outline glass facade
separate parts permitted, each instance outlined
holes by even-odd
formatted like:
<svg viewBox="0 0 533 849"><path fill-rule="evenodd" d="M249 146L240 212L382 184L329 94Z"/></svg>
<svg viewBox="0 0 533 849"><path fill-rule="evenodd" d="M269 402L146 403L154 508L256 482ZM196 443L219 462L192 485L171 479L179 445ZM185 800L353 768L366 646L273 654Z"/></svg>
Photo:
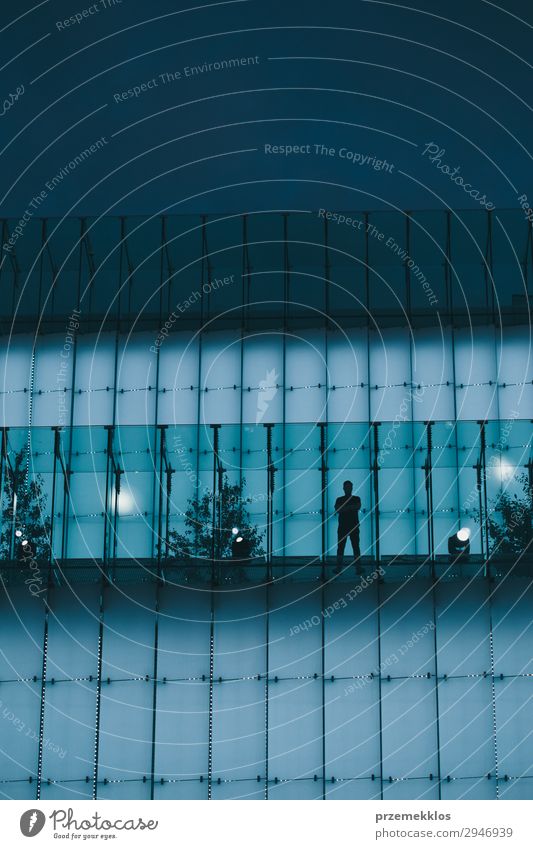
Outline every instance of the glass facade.
<svg viewBox="0 0 533 849"><path fill-rule="evenodd" d="M193 499L213 491L213 470L222 471L231 484L242 482L250 516L265 540L271 527L271 555L274 559L300 557L323 560L336 554L337 526L334 505L345 479L351 480L362 501L360 524L362 555L374 559L411 556L434 559L448 554L448 538L463 526L471 527L471 551L486 558L492 553L486 532L487 515L497 517L500 494L518 497L533 481L532 422L512 418L505 421L465 421L399 422L323 424L189 426L138 426L4 429L1 469L4 483L1 528L5 559L16 559L16 529L28 535L48 526L52 558L101 561L179 557L169 544L169 533L183 533L186 510ZM37 482L43 497L38 513L26 528L28 508L19 506L31 482ZM15 475L17 457L24 459L21 475Z"/></svg>
<svg viewBox="0 0 533 849"><path fill-rule="evenodd" d="M0 266L2 369L0 579L0 792L6 798L344 798L383 799L532 798L531 699L531 556L499 549L489 531L491 521L503 521L501 495L515 498L521 527L531 530L533 382L528 311L533 255L531 228L519 212L453 212L327 214L311 212L31 222ZM203 555L184 560L171 542L183 530L191 499L219 491L223 477L231 484L242 484L251 519L263 537L265 554L240 566ZM348 478L362 501L360 520L363 578L333 572L337 532L334 504ZM470 559L450 564L447 541L462 527L470 528ZM3 245L14 223L5 221Z"/></svg>
<svg viewBox="0 0 533 849"><path fill-rule="evenodd" d="M54 572L44 600L29 593L22 576L3 577L0 671L0 792L3 798L84 799L154 798L159 799L289 798L294 799L531 799L531 653L531 576L512 575L488 581L470 578L399 580L397 574L381 583L370 570L364 584L341 580L323 583L303 577L215 592L180 584L179 571L169 566L158 579L148 569L129 563L104 580L96 569L65 567Z"/></svg>

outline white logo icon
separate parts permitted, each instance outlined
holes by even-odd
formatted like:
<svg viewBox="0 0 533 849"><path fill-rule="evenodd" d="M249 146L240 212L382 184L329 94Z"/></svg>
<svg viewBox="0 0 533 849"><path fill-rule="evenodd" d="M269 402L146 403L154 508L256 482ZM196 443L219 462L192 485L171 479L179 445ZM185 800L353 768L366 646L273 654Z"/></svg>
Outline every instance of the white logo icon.
<svg viewBox="0 0 533 849"><path fill-rule="evenodd" d="M45 824L46 818L43 812L37 809L30 809L22 814L20 821L20 828L23 835L27 837L33 837L40 833Z"/></svg>
<svg viewBox="0 0 533 849"><path fill-rule="evenodd" d="M265 378L259 382L259 388L256 419L256 425L262 421L270 403L277 393L278 389L277 383L278 375L274 368L273 370L268 371Z"/></svg>

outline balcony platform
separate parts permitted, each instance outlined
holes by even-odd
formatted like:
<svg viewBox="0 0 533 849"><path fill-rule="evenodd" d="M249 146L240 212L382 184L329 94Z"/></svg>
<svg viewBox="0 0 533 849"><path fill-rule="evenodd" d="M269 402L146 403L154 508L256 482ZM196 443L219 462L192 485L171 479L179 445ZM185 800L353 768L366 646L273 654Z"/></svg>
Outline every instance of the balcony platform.
<svg viewBox="0 0 533 849"><path fill-rule="evenodd" d="M362 574L357 574L354 566L347 557L339 574L336 570L335 558L329 558L323 563L315 557L274 558L268 565L263 558L241 563L230 559L219 561L215 568L215 581L211 561L202 559L181 560L164 558L159 564L157 559L114 559L106 565L101 560L83 559L56 560L51 566L45 562L38 562L38 575L35 567L31 570L16 561L5 561L0 564L0 577L4 586L28 584L37 577L41 587L45 587L49 576L52 586L65 586L76 583L97 583L105 579L114 584L155 582L159 579L164 584L203 589L215 588L220 591L237 587L243 588L277 583L340 582L355 584L366 582L401 583L408 581L430 581L433 575L438 582L460 581L480 579L505 579L511 576L533 577L533 554L528 553L518 557L511 555L492 558L488 561L475 554L465 562L450 563L448 556L436 556L434 564L425 556L386 555L377 562L373 557L362 557L360 563Z"/></svg>

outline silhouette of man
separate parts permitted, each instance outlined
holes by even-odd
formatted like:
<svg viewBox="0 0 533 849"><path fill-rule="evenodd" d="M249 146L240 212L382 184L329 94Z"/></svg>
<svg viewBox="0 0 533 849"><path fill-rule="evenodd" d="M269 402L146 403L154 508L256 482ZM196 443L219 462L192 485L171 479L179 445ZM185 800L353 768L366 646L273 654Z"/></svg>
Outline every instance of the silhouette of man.
<svg viewBox="0 0 533 849"><path fill-rule="evenodd" d="M361 507L361 500L359 496L353 496L353 485L351 481L345 481L343 484L344 495L336 499L335 506L335 511L338 516L338 533L337 564L335 572L339 572L342 565L346 543L349 537L352 546L357 575L363 573L360 567L359 522L359 511Z"/></svg>

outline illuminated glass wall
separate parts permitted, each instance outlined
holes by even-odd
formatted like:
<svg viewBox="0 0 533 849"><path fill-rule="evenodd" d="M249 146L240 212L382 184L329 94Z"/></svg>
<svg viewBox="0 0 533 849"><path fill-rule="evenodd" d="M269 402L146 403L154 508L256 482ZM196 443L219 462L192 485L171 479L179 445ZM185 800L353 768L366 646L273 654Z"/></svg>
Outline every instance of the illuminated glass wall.
<svg viewBox="0 0 533 849"><path fill-rule="evenodd" d="M66 478L55 505L53 551L57 557L154 556L154 530L160 520L161 428L166 427L165 476L170 468L171 499L162 506L169 523L178 526L193 490L211 485L213 457L212 425L220 423L221 461L232 481L244 477L259 525L264 522L266 434L263 424L273 423L275 478L273 552L280 557L330 554L336 539L331 507L345 477L352 478L363 500L362 540L366 554L376 554L375 512L380 508L380 554L428 554L425 464L428 459L427 422L433 422L431 465L435 553L445 553L448 533L465 517L473 523L478 505L476 467L482 466L484 497L518 486L530 460L530 423L533 416L533 382L528 305L532 276L533 243L530 225L518 211L328 213L329 211L30 221L14 249L5 250L0 270L2 334L0 355L2 426L7 428L5 456L30 440L31 467L43 473L50 511L52 474ZM102 514L113 516L113 546L103 552ZM121 491L115 500L108 461L110 449ZM61 429L54 474L54 427ZM484 450L480 440L480 421L486 421ZM325 426L323 451L317 424Z"/></svg>
<svg viewBox="0 0 533 849"><path fill-rule="evenodd" d="M324 584L304 578L216 593L179 585L178 575L169 568L159 584L130 566L104 585L87 571L56 576L47 594L48 608L12 578L2 596L0 675L0 792L3 798L155 798L452 799L532 798L531 754L531 577L508 576L493 582L457 578L434 585L428 580L379 582L369 574L364 587L344 580Z"/></svg>
<svg viewBox="0 0 533 849"><path fill-rule="evenodd" d="M403 420L460 420L530 418L533 413L533 392L529 329L524 317L522 325L503 328L479 327L457 330L348 328L340 332L306 327L291 335L275 329L253 332L242 338L230 329L200 334L172 329L157 349L158 336L148 332L84 334L77 330L34 337L25 333L2 338L3 424L10 426L48 426L130 424L255 424L259 422L292 423L319 421L356 422Z"/></svg>
<svg viewBox="0 0 533 849"><path fill-rule="evenodd" d="M486 523L503 491L526 501L531 493L533 393L528 305L532 276L532 230L518 213L497 214L444 212L343 214L299 213L31 222L0 267L2 340L0 703L0 793L7 798L363 798L367 799L532 798L533 778L531 739L531 559L492 550ZM222 468L232 483L244 480L253 522L266 535L272 504L272 551L234 573L228 561L214 584L211 563L185 563L168 547L169 532L182 530L189 498L213 488L214 472ZM333 573L336 533L333 504L347 478L362 498L361 541L365 577ZM472 530L470 562L449 564L447 538L464 524ZM19 549L25 534L39 554L28 563ZM38 491L39 509L29 516L30 491Z"/></svg>
<svg viewBox="0 0 533 849"><path fill-rule="evenodd" d="M463 525L471 528L471 551L484 557L503 554L487 536L487 517L498 518L501 494L525 500L532 484L532 422L512 418L505 421L470 422L464 421L401 422L308 424L199 427L185 425L154 428L140 426L4 429L0 469L4 486L0 522L3 559L20 560L20 539L25 536L38 547L38 559L92 559L106 562L127 558L180 558L180 552L168 545L173 533L185 531L185 515L193 499L212 493L214 467L221 470L230 483L243 483L243 494L252 522L265 538L272 527L272 558L301 557L325 561L336 553L337 521L333 507L345 480L351 480L362 501L360 521L362 555L372 559L397 556L446 557L449 537ZM37 486L41 501L23 499L31 486Z"/></svg>

